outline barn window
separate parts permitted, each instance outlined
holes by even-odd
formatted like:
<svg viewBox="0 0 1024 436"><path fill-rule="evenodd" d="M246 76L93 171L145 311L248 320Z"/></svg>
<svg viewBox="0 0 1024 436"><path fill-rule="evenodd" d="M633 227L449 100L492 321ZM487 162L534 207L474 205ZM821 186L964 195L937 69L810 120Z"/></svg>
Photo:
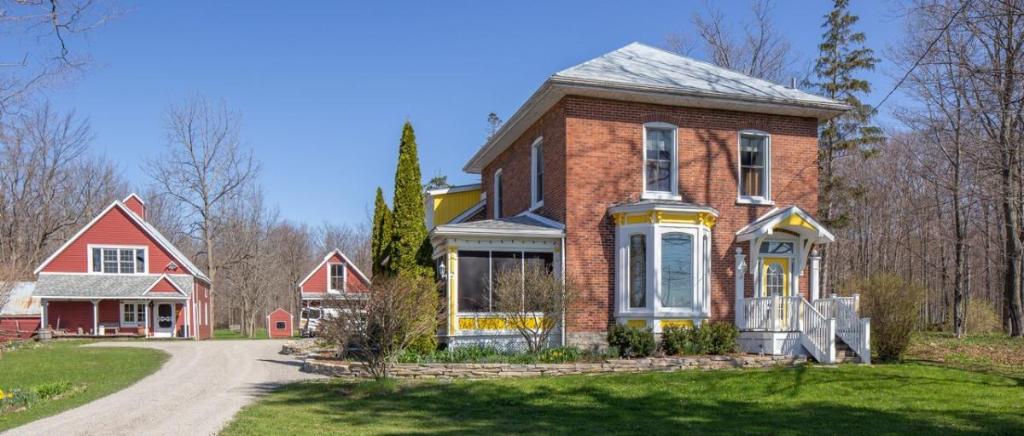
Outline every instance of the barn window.
<svg viewBox="0 0 1024 436"><path fill-rule="evenodd" d="M147 273L146 265L147 251L144 247L90 247L90 258L91 272L97 273L118 274L142 274Z"/></svg>
<svg viewBox="0 0 1024 436"><path fill-rule="evenodd" d="M277 321L275 324L275 328L278 330L282 330L286 329L286 322L284 321Z"/></svg>

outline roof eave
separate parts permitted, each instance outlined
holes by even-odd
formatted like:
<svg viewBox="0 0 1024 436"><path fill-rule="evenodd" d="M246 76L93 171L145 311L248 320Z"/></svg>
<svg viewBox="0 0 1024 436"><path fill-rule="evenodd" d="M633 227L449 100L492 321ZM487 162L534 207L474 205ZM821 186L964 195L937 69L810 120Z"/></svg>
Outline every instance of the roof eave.
<svg viewBox="0 0 1024 436"><path fill-rule="evenodd" d="M676 106L685 106L759 113L768 113L815 118L819 120L828 120L852 108L847 104L838 102L833 103L761 98L749 98L691 90L663 87L635 85L612 82L563 77L555 75L550 77L469 160L462 169L467 173L479 174L488 163L516 139L545 112L565 95L576 95L618 99L628 101L639 101Z"/></svg>

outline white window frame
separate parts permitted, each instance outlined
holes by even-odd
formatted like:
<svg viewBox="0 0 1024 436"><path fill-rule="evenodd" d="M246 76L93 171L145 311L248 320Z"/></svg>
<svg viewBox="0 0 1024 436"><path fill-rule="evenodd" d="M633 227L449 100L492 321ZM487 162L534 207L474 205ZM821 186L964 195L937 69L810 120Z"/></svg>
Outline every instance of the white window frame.
<svg viewBox="0 0 1024 436"><path fill-rule="evenodd" d="M648 248L650 244L650 238L647 232L641 231L632 231L625 234L625 249L624 253L625 261L625 265L623 270L625 291L624 295L623 306L628 310L641 311L650 309L652 303L648 298L651 285L649 280L651 273L649 270L651 266L650 261L647 257L649 255ZM644 307L632 307L630 303L632 290L631 287L631 272L630 270L632 262L631 255L631 241L633 236L644 236L644 250L645 262L644 267L645 277L644 282L645 286L644 291Z"/></svg>
<svg viewBox="0 0 1024 436"><path fill-rule="evenodd" d="M616 316L624 318L676 318L705 319L710 318L711 310L710 283L711 265L705 265L705 262L714 262L710 252L714 240L710 230L702 225L686 224L644 223L620 225L617 229L616 308ZM663 307L661 303L661 254L662 236L668 233L687 233L693 238L694 252L692 258L694 303L692 308L677 308ZM647 263L646 272L646 308L631 308L629 304L629 237L638 234L645 234Z"/></svg>
<svg viewBox="0 0 1024 436"><path fill-rule="evenodd" d="M138 327L147 325L147 319L140 322L138 318L141 312L144 318L148 313L146 309L148 302L142 301L125 300L119 303L119 325L123 327ZM134 322L125 322L125 315L126 311L125 309L127 305L132 305L134 310L135 320ZM140 313L140 307L142 309Z"/></svg>
<svg viewBox="0 0 1024 436"><path fill-rule="evenodd" d="M501 212L502 204L501 204L503 193L503 188L501 184L502 176L502 169L500 168L494 172L492 183L492 191L494 192L493 213L493 218L497 219L501 218Z"/></svg>
<svg viewBox="0 0 1024 436"><path fill-rule="evenodd" d="M531 211L538 209L544 205L542 187L538 190L538 175L543 176L543 162L538 159L538 150L543 158L543 136L536 139L531 146Z"/></svg>
<svg viewBox="0 0 1024 436"><path fill-rule="evenodd" d="M737 204L774 205L771 195L771 176L772 170L771 135L767 132L759 130L749 129L738 131L736 144L737 156L736 164L737 184ZM742 195L742 166L741 145L743 136L752 136L761 137L765 139L764 162L764 196L750 195Z"/></svg>
<svg viewBox="0 0 1024 436"><path fill-rule="evenodd" d="M679 193L679 170L678 147L678 127L673 124L662 122L648 122L643 125L643 130L641 146L642 154L642 164L641 171L642 175L641 198L646 199L675 200L681 200ZM670 192L652 191L647 191L647 172L646 161L647 137L648 129L667 129L672 131L671 163L670 170L671 175L670 180Z"/></svg>
<svg viewBox="0 0 1024 436"><path fill-rule="evenodd" d="M106 244L87 244L87 267L86 271L90 274L119 275L134 275L149 274L151 264L148 247L143 245L128 245ZM119 260L120 258L120 250L125 249L129 249L136 250L140 249L144 250L145 271L139 271L136 264L135 273L120 273L120 265L117 273L107 273L103 271L103 262L101 257L101 271L93 271L93 253L94 249L100 249L102 254L102 249L115 249L119 250ZM134 260L134 251L133 258Z"/></svg>
<svg viewBox="0 0 1024 436"><path fill-rule="evenodd" d="M326 264L327 282L326 288L329 293L343 293L347 291L347 266L343 263L328 263ZM333 265L340 265L341 267L342 289L334 289L332 286L332 277L331 270Z"/></svg>

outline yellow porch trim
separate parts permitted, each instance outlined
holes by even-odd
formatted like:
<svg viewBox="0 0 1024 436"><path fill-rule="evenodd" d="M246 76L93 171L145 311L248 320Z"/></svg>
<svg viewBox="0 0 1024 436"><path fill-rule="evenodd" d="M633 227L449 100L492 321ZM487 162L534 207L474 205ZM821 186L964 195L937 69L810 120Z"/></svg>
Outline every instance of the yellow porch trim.
<svg viewBox="0 0 1024 436"><path fill-rule="evenodd" d="M458 324L460 329L465 330L494 330L496 331L511 330L510 325L504 317L498 316L464 316L458 318ZM525 324L530 328L535 328L540 320L528 319Z"/></svg>

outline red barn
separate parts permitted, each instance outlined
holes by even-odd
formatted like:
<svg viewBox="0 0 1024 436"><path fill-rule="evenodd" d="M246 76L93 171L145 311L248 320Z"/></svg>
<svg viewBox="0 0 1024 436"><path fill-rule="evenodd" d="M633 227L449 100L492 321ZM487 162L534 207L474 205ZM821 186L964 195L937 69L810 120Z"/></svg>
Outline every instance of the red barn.
<svg viewBox="0 0 1024 436"><path fill-rule="evenodd" d="M323 314L321 310L325 299L333 297L343 297L347 295L369 292L370 281L340 249L334 249L326 255L322 261L304 278L299 283L298 288L301 304L300 328L305 335L316 330L316 325Z"/></svg>
<svg viewBox="0 0 1024 436"><path fill-rule="evenodd" d="M0 342L16 339L30 339L38 329L40 324L40 306L38 298L32 296L35 285L34 281L10 283L12 286L6 302L0 306ZM0 286L5 286L1 282Z"/></svg>
<svg viewBox="0 0 1024 436"><path fill-rule="evenodd" d="M57 335L125 335L206 339L212 337L212 324L210 279L152 225L146 221L145 204L135 193L120 201L115 201L101 212L40 265L35 272L38 276L34 293L42 307L42 325L54 330Z"/></svg>
<svg viewBox="0 0 1024 436"><path fill-rule="evenodd" d="M284 338L289 338L293 336L292 314L282 308L278 308L267 316L267 324L268 334L271 339Z"/></svg>

